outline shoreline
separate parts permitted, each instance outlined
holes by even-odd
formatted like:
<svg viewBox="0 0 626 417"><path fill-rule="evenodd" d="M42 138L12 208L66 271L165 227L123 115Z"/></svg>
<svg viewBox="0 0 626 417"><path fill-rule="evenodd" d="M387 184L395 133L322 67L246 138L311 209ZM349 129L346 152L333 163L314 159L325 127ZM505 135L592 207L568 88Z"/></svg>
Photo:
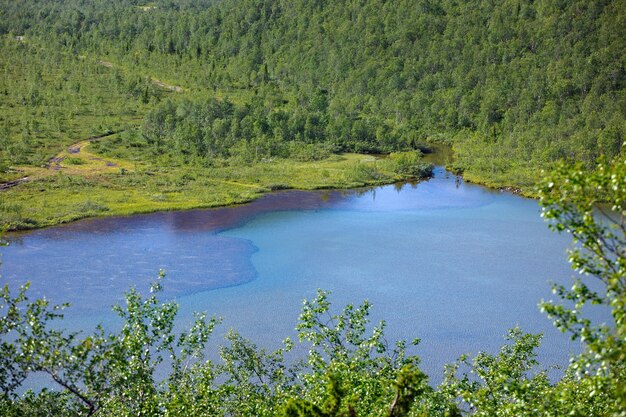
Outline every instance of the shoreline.
<svg viewBox="0 0 626 417"><path fill-rule="evenodd" d="M536 200L538 199L538 195L532 188L510 185L501 185L486 177L474 174L460 173L462 174L455 174L462 178L464 182L475 184L496 191L510 193L520 197ZM448 167L445 168L450 171Z"/></svg>
<svg viewBox="0 0 626 417"><path fill-rule="evenodd" d="M277 193L286 192L328 191L332 192L355 191L365 188L396 184L417 183L429 180L432 176L419 178L413 177L388 177L384 179L378 179L366 180L345 185L337 184L315 184L305 187L292 187L285 184L256 185L251 194L243 194L227 200L206 203L191 201L181 203L174 201L169 204L165 203L157 207L146 204L136 206L130 209L114 208L99 212L90 212L68 216L60 216L49 219L43 223L32 226L21 224L16 227L7 227L5 231L7 237L18 236L22 234L58 226L67 225L79 221L91 219L101 219L119 217L126 217L156 213L179 212L198 210L224 209L247 205L254 202L263 197ZM249 184L230 182L234 185L246 188ZM37 182L29 182L30 186Z"/></svg>
<svg viewBox="0 0 626 417"><path fill-rule="evenodd" d="M53 183L71 180L71 173L64 181L63 174L48 178L48 183L34 179L10 190L6 188L0 195L13 193L28 205L30 212L39 214L33 200L38 200L42 211L48 211L34 219L25 215L4 223L7 234L16 235L42 229L69 224L80 220L131 216L165 212L227 208L248 204L277 191L289 190L300 191L347 191L392 184L421 182L431 177L418 178L390 173L378 164L381 159L365 154L339 154L322 161L300 162L285 160L270 164L261 162L247 167L218 168L210 170L195 167L175 168L165 168L165 177L172 174L176 177L191 175L201 184L187 183L180 185L173 191L166 186L160 185L149 187L144 184L111 186L113 181L122 181L120 175L102 176L94 178L81 176L76 178L89 184L75 191L71 185ZM495 191L506 192L526 198L536 199L536 194L521 187L501 185L481 176L454 173L450 166L453 156L451 147L440 144L433 144L433 152L424 155L423 161L445 169L466 182L476 184ZM151 171L144 170L125 174L144 182L148 179L159 182L159 176ZM375 175L352 178L352 171L362 168L374 168ZM201 192L212 196L209 200L198 197ZM76 206L85 206L84 211L77 211ZM91 181L101 188L94 191ZM247 174L239 175L239 171L248 169ZM74 203L67 200L75 195ZM56 207L50 207L52 202L58 203ZM302 171L307 174L300 178Z"/></svg>
<svg viewBox="0 0 626 417"><path fill-rule="evenodd" d="M60 221L36 227L19 229L7 229L5 237L16 237L36 231L70 224L86 220L122 218L160 213L183 212L198 210L220 210L246 206L257 201L262 198L281 193L298 192L356 192L360 190L397 184L418 184L431 179L434 175L428 177L396 179L392 181L374 181L361 185L342 187L331 187L321 186L309 188L297 188L259 189L259 192L249 197L230 202L205 205L201 204L182 207L170 207L156 208L144 207L128 212L121 212L109 211L102 213L67 219L60 219ZM493 191L512 194L523 198L536 199L535 195L520 188L503 186L490 186L487 180L484 184L479 178L474 177L467 179L462 175L456 174L444 165L435 165L435 169L440 168L460 178L466 183L478 185Z"/></svg>

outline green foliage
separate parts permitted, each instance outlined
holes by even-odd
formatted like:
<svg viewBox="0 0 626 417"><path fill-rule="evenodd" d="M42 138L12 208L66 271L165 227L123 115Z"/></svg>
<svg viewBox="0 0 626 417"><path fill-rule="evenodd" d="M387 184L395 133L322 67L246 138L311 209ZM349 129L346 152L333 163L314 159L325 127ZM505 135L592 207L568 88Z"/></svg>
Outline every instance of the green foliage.
<svg viewBox="0 0 626 417"><path fill-rule="evenodd" d="M544 408L544 397L550 388L549 380L545 371L534 372L537 364L535 349L539 346L541 337L537 335L524 334L516 327L510 331L507 340L511 343L502 347L500 353L494 356L486 353L480 353L471 361L466 357L461 358L456 364L448 366L445 379L441 389L444 394L449 394L452 398L460 397L461 403L461 408L465 414L480 416L519 416L523 415L533 408ZM461 366L471 369L471 373L464 373L459 379L457 372Z"/></svg>
<svg viewBox="0 0 626 417"><path fill-rule="evenodd" d="M432 175L433 165L422 161L422 153L419 151L410 151L406 152L402 152L392 153L388 156L388 160L391 171L404 177L423 178L428 177Z"/></svg>
<svg viewBox="0 0 626 417"><path fill-rule="evenodd" d="M155 415L159 408L158 397L160 383L156 379L155 371L167 357L171 363L168 383L175 383L183 378L189 367L202 360L206 344L217 319L206 320L205 315L198 315L191 330L177 336L172 332L178 305L171 303L159 303L154 294L145 299L133 289L126 294L126 307L116 306L115 310L124 322L122 329L118 333L108 334L99 326L92 335L82 338L79 334L56 330L49 323L62 317L60 311L66 306L52 306L44 299L30 301L26 295L27 285L20 288L17 296L12 296L7 286L2 289L2 313L0 326L2 361L0 365L2 398L0 406L9 414L19 415L22 400L26 407L47 406L63 407L66 414L91 415L99 411L120 415ZM15 392L29 375L36 372L45 373L61 390L60 395L43 391L35 397L31 392L17 403ZM153 293L160 291L161 287L158 281L150 288Z"/></svg>
<svg viewBox="0 0 626 417"><path fill-rule="evenodd" d="M513 330L500 354L463 358L449 369L439 390L428 389L416 357L406 355L403 341L388 347L383 338L384 322L370 329L368 303L332 314L326 292L305 303L298 324L300 340L311 351L296 365L286 359L293 342L269 353L231 331L216 363L204 359L204 349L216 321L199 316L189 332L177 335L172 331L177 306L129 291L126 306L115 309L125 323L119 332L108 334L100 327L89 337L57 330L63 307L28 299L25 285L14 295L4 286L0 322L0 415L256 415L442 415L560 416L626 415L625 195L626 171L622 144L626 136L625 1L447 1L225 1L157 0L146 5L129 0L0 1L0 168L2 178L17 178L10 165L41 165L68 145L101 132L127 130L122 135L93 145L101 154L134 161L113 175L54 175L0 194L0 223L23 229L99 214L210 206L250 200L268 188L354 186L430 174L415 150L426 137L453 143L456 154L455 167L470 179L489 180L495 185L532 186L538 179L538 166L557 169L540 187L541 203L553 229L570 233L577 243L570 252L571 265L582 274L572 287L553 287L561 302L542 302L543 309L558 327L583 343L584 349L562 379L552 384L534 358L540 337ZM16 395L15 391L33 371L47 374L60 390ZM392 153L386 161L328 160L331 152ZM595 324L583 315L589 303L610 309L614 323ZM163 380L155 377L161 366L170 369ZM555 162L579 162L573 170ZM83 159L66 159L77 170ZM185 91L183 100L166 91ZM186 87L170 86L152 76Z"/></svg>
<svg viewBox="0 0 626 417"><path fill-rule="evenodd" d="M584 173L580 165L569 167L562 165L544 180L539 190L544 217L550 221L549 226L556 231L567 231L574 239L574 246L569 252L571 265L580 275L571 288L554 285L554 291L561 301L542 302L541 307L560 329L583 343L583 353L573 358L564 377L555 383L550 381L545 370L538 366L535 351L539 345L540 336L524 334L518 329L510 331L509 342L496 356L481 352L471 361L466 357L447 368L445 380L438 394L450 404L457 402L463 414L481 416L623 416L626 409L624 383L626 376L626 334L624 325L626 292L626 229L625 225L626 159L620 155L612 161L601 163L593 173ZM594 323L583 314L590 305L602 305L612 313L613 323ZM459 376L459 369L466 370Z"/></svg>
<svg viewBox="0 0 626 417"><path fill-rule="evenodd" d="M408 415L415 401L422 398L425 393L431 391L426 383L427 379L426 375L417 369L410 365L405 365L400 371L395 383L396 395L390 407L389 417L400 417Z"/></svg>
<svg viewBox="0 0 626 417"><path fill-rule="evenodd" d="M330 417L353 416L357 414L352 404L342 407L346 392L342 390L340 382L333 373L329 373L325 395L326 401L320 406L299 398L291 398L284 406L280 415L286 417ZM392 417L407 416L415 400L421 397L429 390L425 382L427 378L422 372L410 365L405 365L399 372L395 383L396 395L391 404L387 416Z"/></svg>
<svg viewBox="0 0 626 417"><path fill-rule="evenodd" d="M109 130L120 131L139 114L143 114L146 107L131 91L134 87L126 85L133 82L132 77L116 68L105 68L94 59L76 53L64 47L52 47L45 39L29 38L28 42L17 41L13 36L3 35L0 39L0 54L3 58L0 68L0 155L0 165L27 165L41 166L69 144ZM144 79L141 88L146 87L151 98L166 94ZM78 163L78 158L68 158L67 163Z"/></svg>
<svg viewBox="0 0 626 417"><path fill-rule="evenodd" d="M108 160L119 154L135 162L129 164L113 158L119 167L104 173L68 174L64 171L0 192L0 225L8 225L10 230L49 226L91 216L126 215L164 210L173 210L214 207L249 202L269 191L281 189L340 189L357 186L389 184L399 177L378 169L378 160L371 156L350 154L334 155L324 160L304 162L281 158L272 158L245 164L232 159L215 159L206 167L199 161L183 165L175 156L165 154L148 158L142 148L128 146L127 140L110 137L97 142ZM127 135L128 140L141 140L132 135Z"/></svg>
<svg viewBox="0 0 626 417"><path fill-rule="evenodd" d="M580 165L569 168L562 165L542 183L540 191L544 217L550 221L550 227L559 232L567 232L573 237L575 245L569 252L569 261L580 276L569 289L564 286L554 285L553 291L564 303L550 301L541 303L541 307L561 330L570 333L573 339L578 339L585 345L585 353L572 365L578 373L595 374L599 384L604 385L601 379L606 378L610 381L618 381L608 393L605 388L597 387L605 393L621 399L616 405L626 411L626 387L622 382L626 374L626 176L626 158L621 154L610 163L602 162L593 173L584 173ZM604 306L611 311L613 322L598 324L585 317L583 309L588 304Z"/></svg>
<svg viewBox="0 0 626 417"><path fill-rule="evenodd" d="M105 212L109 210L107 206L90 200L86 200L78 204L77 204L75 208L78 212L91 214L92 213Z"/></svg>
<svg viewBox="0 0 626 417"><path fill-rule="evenodd" d="M624 0L589 2L584 0L535 2L473 0L468 2L419 0L390 2L370 0L356 2L287 0L177 2L159 1L144 8L129 0L115 0L106 4L83 0L0 2L2 51L6 59L0 92L3 114L13 115L0 130L0 142L10 142L0 159L13 163L40 163L84 125L95 131L101 125L119 126L145 115L147 110L172 117L163 130L152 130L152 115L143 123L155 151L209 156L232 152L245 162L277 155L302 157L299 151L292 154L287 143L328 144L334 150L375 153L415 149L424 139L444 136L456 145L457 166L473 179L491 180L494 185L531 186L538 179L536 167L550 167L556 160L579 161L591 169L600 155L616 156L626 135L624 42ZM195 104L160 108L158 102L171 86L157 87L151 76L184 86L184 94ZM196 117L194 108L202 108L209 97L236 104L237 114L212 114L207 120Z"/></svg>
<svg viewBox="0 0 626 417"><path fill-rule="evenodd" d="M2 290L1 351L0 371L2 375L0 409L6 415L22 415L22 410L31 410L36 414L45 409L58 409L61 415L189 415L275 415L281 410L288 413L305 410L335 416L357 412L361 415L378 415L391 407L392 415L403 415L410 405L428 391L426 376L417 369L418 357L405 355L405 343L400 341L391 349L384 339L382 323L372 329L372 335L367 335L370 304L366 303L356 308L348 306L340 313L331 316L327 293L319 292L315 299L305 302L298 326L300 340L310 349L308 357L291 365L285 356L294 346L288 338L281 349L268 353L233 331L226 336L227 345L220 347L220 364L204 359L206 345L218 320L199 315L188 332L176 335L173 329L178 308L175 303L160 303L155 296L161 289L161 277L151 288L152 295L145 298L132 288L126 295L126 304L114 308L123 323L121 330L108 334L99 326L93 334L85 337L55 329L49 322L62 318L60 311L66 306L51 306L44 300L29 301L24 285L14 297L6 286ZM15 393L32 373L46 373L60 391L28 392L19 398ZM169 368L165 377L157 378L157 369Z"/></svg>
<svg viewBox="0 0 626 417"><path fill-rule="evenodd" d="M346 173L347 180L352 182L352 184L357 186L364 185L373 181L379 180L385 178L384 174L375 166L361 162L362 161L357 161L347 168Z"/></svg>
<svg viewBox="0 0 626 417"><path fill-rule="evenodd" d="M81 165L85 163L82 159L69 157L64 159L64 162L71 165Z"/></svg>
<svg viewBox="0 0 626 417"><path fill-rule="evenodd" d="M331 415L354 412L358 415L384 415L393 399L393 386L399 372L407 366L416 368L419 363L419 357L406 355L406 342L400 341L390 347L384 337L385 322L381 322L372 329L371 335L367 335L368 317L371 304L367 302L356 308L351 305L346 306L341 314L330 314L330 305L327 292L319 291L317 297L304 303L297 327L300 340L312 344L304 364L308 372L299 374L305 390L304 399L324 409L324 405L335 404L338 411L332 411ZM321 385L320 381L329 381ZM412 343L417 345L418 339ZM403 399L407 397L403 391Z"/></svg>
<svg viewBox="0 0 626 417"><path fill-rule="evenodd" d="M89 337L60 330L51 323L60 318L63 306L50 306L46 300L28 301L25 285L13 296L6 285L1 292L0 343L0 413L11 416L42 415L48 409L59 415L128 415L173 416L194 415L317 416L427 416L458 417L463 415L486 416L624 416L625 345L624 318L624 261L626 160L621 156L609 163L601 163L592 174L583 174L579 166L558 168L541 186L543 212L553 230L570 232L576 241L569 255L573 267L583 275L570 290L556 285L555 290L564 303L541 303L556 325L583 343L583 353L573 358L563 378L552 382L536 359L541 337L513 328L499 354L480 353L472 359L466 356L446 368L444 381L436 390L429 386L416 357L407 354L404 340L389 346L384 336L385 322L372 326L369 320L370 302L333 312L328 293L319 290L316 297L304 302L297 326L300 346L286 338L282 348L269 353L232 330L226 337L227 344L219 349L220 362L205 359L204 355L210 335L218 321L199 314L189 332L178 335L173 332L177 307L174 303L160 303L155 296L162 287L157 280L146 299L133 289L126 294L126 305L114 308L124 323L119 331L107 334L100 326ZM28 392L19 397L15 392L35 372L47 374L60 391ZM613 324L596 324L582 315L584 305L602 304L612 312ZM306 351L304 357L294 359L289 354ZM160 379L155 375L164 367L168 369ZM596 286L584 281L596 280Z"/></svg>
<svg viewBox="0 0 626 417"><path fill-rule="evenodd" d="M274 157L289 158L298 161L312 161L326 159L332 152L347 151L386 151L405 146L390 139L384 144L371 143L364 139L373 137L376 125L372 123L360 128L357 136L349 135L341 140L333 136L334 128L325 109L312 111L309 107L291 107L281 103L264 104L258 100L241 106L228 100L212 100L183 100L176 104L169 100L162 103L146 115L142 129L142 134L151 150L156 154L169 153L177 157L197 157L207 160L232 157L242 163L248 163ZM348 131L353 130L348 121Z"/></svg>
<svg viewBox="0 0 626 417"><path fill-rule="evenodd" d="M572 168L561 166L542 184L540 201L543 208L543 216L550 221L550 226L554 231L570 233L578 245L569 251L569 262L583 276L576 280L571 290L561 286L555 286L554 291L560 298L574 302L572 309L549 302L542 305L548 314L555 319L557 327L570 332L573 338L578 338L594 350L599 350L596 344L604 341L617 331L624 333L626 322L626 304L618 296L626 292L626 243L624 217L626 210L626 159L619 157L611 164L600 164L593 173L584 172L579 165ZM590 321L582 317L582 308L587 303L602 304L612 309L616 326L613 330L607 325L592 327ZM600 291L594 289L589 281L592 277L603 284ZM626 357L615 358L623 361Z"/></svg>

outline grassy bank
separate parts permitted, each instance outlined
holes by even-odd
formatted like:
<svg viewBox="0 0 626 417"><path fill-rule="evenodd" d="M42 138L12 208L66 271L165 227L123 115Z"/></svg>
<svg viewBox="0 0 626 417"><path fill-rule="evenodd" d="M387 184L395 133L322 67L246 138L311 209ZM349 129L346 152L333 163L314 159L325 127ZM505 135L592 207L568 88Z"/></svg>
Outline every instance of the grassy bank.
<svg viewBox="0 0 626 417"><path fill-rule="evenodd" d="M450 157L443 163L448 170L462 176L465 181L482 185L489 188L510 192L530 198L537 198L536 184L545 176L544 171L549 172L554 163L540 162L520 162L505 158L493 149L485 148L478 149L470 146L464 140L457 138L456 142L448 143Z"/></svg>
<svg viewBox="0 0 626 417"><path fill-rule="evenodd" d="M354 187L390 183L413 176L396 172L397 166L393 160L358 154L333 155L321 161L307 162L279 159L244 164L222 161L221 165L209 167L167 164L157 160L152 163L105 157L92 152L90 144L78 154L65 157L57 171L40 169L31 173L36 179L0 193L0 224L8 225L9 230L29 229L50 226L88 217L126 215L159 211L214 207L249 202L270 191L293 188L305 190Z"/></svg>
<svg viewBox="0 0 626 417"><path fill-rule="evenodd" d="M493 189L510 192L529 198L538 198L536 184L541 175L542 170L529 171L520 169L520 170L511 172L506 175L498 175L478 170L471 169L460 172L455 171L455 166L447 166L448 169L461 175L466 182L477 184Z"/></svg>

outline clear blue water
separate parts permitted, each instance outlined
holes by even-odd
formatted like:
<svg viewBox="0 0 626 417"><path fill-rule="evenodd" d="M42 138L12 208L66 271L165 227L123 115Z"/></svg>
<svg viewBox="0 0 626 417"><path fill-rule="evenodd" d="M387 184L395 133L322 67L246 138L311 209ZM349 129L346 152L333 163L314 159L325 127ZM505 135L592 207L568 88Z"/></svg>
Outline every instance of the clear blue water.
<svg viewBox="0 0 626 417"><path fill-rule="evenodd" d="M572 273L564 257L570 239L550 232L541 218L535 201L465 183L439 169L432 180L415 185L386 186L368 190L311 192L289 191L266 196L248 205L221 209L162 213L121 218L94 219L10 237L11 245L2 249L2 280L14 287L26 280L32 281L31 295L72 304L65 323L73 329L92 329L97 322L114 323L109 306L122 299L123 292L133 285L145 292L160 268L166 270L165 298L176 298L181 306L181 321L190 320L193 311L205 311L223 317L222 332L232 326L261 346L274 347L285 337L293 334L302 299L314 297L317 288L333 291L332 299L337 307L368 299L374 304L373 318L388 321L388 340L422 338L416 352L422 356L424 369L438 381L444 365L466 352L497 351L508 328L518 325L527 331L546 333L540 355L546 364L566 364L569 353L578 350L536 308L540 298L551 298L549 281L568 282Z"/></svg>

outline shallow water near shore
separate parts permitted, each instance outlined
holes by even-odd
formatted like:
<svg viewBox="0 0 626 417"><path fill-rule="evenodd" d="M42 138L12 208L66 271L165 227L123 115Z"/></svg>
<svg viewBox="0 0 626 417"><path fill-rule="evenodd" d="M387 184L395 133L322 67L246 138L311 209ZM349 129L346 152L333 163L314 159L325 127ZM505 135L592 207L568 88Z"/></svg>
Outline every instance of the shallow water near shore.
<svg viewBox="0 0 626 417"><path fill-rule="evenodd" d="M569 237L551 233L539 215L538 202L466 183L438 167L432 180L416 184L392 185L363 190L303 192L291 191L269 194L252 203L229 208L160 213L130 217L95 219L8 237L11 245L0 249L2 281L14 287L26 280L32 281L31 296L44 296L56 303L68 301L73 305L67 314L66 325L73 329L92 329L98 322L115 325L111 305L122 300L124 291L134 285L145 294L160 268L166 271L164 298L175 298L181 305L181 322L190 321L193 311L206 311L224 318L221 332L233 327L262 347L276 347L285 336L292 336L303 298L313 298L317 288L333 291L330 299L337 308L368 299L374 304L372 319L388 321L387 340L422 338L422 342L415 352L422 356L424 369L438 382L444 365L462 354L484 350L495 352L503 343L508 328L518 325L527 332L545 332L540 355L543 363L566 365L569 352L576 352L578 347L552 327L551 323L536 307L541 298L551 299L549 280L567 283L572 273L565 259Z"/></svg>

